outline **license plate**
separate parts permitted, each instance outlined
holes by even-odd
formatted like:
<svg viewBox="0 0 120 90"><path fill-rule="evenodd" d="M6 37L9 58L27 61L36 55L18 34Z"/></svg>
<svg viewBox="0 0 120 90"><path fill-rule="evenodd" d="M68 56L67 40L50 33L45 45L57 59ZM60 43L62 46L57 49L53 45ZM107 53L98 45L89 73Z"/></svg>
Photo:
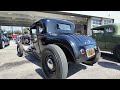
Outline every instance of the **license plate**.
<svg viewBox="0 0 120 90"><path fill-rule="evenodd" d="M95 51L94 48L90 48L92 49L87 49L86 52L87 52L87 56L88 58L94 56L95 55Z"/></svg>

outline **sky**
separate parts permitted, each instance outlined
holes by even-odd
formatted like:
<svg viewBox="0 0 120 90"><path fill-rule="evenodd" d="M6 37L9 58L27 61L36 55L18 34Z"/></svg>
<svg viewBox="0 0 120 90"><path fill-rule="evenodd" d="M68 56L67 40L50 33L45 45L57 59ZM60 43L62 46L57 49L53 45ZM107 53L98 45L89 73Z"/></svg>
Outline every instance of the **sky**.
<svg viewBox="0 0 120 90"><path fill-rule="evenodd" d="M93 16L97 16L102 17L111 18L115 20L115 23L120 23L120 11L61 11L63 12L67 12L79 14L89 15Z"/></svg>

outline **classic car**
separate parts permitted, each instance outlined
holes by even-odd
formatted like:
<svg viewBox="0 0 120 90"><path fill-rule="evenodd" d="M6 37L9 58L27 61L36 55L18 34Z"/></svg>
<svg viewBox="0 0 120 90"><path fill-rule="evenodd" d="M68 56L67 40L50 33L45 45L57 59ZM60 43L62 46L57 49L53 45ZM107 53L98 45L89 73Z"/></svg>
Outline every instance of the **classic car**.
<svg viewBox="0 0 120 90"><path fill-rule="evenodd" d="M6 37L6 33L4 33L1 29L0 32L0 49L2 49L9 45L10 43L10 42L9 38Z"/></svg>
<svg viewBox="0 0 120 90"><path fill-rule="evenodd" d="M36 55L39 58L41 58L41 61L43 72L45 76L45 78L50 79L64 79L67 77L68 71L68 62L79 63L83 63L89 65L93 65L98 62L100 55L100 50L95 41L93 38L86 35L83 35L77 34L74 32L75 28L75 24L71 22L64 20L55 19L51 18L44 18L46 19L41 19L37 21L30 26L30 44L31 50L35 56ZM17 53L19 57L22 57L23 55L23 51L25 51L24 46L20 41L17 46Z"/></svg>
<svg viewBox="0 0 120 90"><path fill-rule="evenodd" d="M114 56L120 61L120 24L109 24L107 25L102 25L91 29L92 31L92 37L96 40L97 44L100 48L101 52L107 53L111 53L115 55Z"/></svg>

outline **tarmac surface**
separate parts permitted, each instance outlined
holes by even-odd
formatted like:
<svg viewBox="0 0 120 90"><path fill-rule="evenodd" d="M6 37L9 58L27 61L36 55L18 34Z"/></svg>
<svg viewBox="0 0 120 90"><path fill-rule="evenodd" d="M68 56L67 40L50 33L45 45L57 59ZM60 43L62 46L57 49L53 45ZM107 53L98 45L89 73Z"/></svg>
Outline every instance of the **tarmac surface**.
<svg viewBox="0 0 120 90"><path fill-rule="evenodd" d="M0 79L44 79L44 74L43 76L42 68L40 66L40 60L39 60L31 54L26 54L22 57L18 57L17 54L16 49L16 45L12 40L10 43L10 46L5 47L4 49L0 49ZM114 58L112 54L102 54L102 56L99 61L99 62L94 65L95 66L90 66L82 64L69 64L69 68L68 75L67 79L120 79L120 63Z"/></svg>

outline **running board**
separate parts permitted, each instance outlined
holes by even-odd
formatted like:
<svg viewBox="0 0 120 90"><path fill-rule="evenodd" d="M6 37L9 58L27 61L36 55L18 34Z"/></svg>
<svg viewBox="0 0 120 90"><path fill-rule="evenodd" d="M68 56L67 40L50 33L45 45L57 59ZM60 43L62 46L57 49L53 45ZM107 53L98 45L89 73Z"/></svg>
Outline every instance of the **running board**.
<svg viewBox="0 0 120 90"><path fill-rule="evenodd" d="M101 51L99 52L103 53L114 54L112 52L108 51Z"/></svg>

